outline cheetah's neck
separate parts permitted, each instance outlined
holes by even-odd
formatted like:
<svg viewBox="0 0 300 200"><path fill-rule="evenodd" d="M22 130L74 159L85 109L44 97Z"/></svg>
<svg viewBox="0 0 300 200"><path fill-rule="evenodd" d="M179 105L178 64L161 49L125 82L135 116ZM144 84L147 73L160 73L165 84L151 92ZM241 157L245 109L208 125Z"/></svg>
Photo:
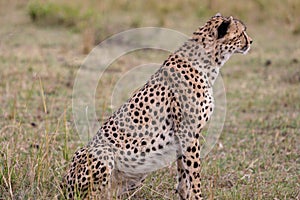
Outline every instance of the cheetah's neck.
<svg viewBox="0 0 300 200"><path fill-rule="evenodd" d="M174 53L178 55L181 57L186 59L190 62L191 66L200 71L204 72L208 79L211 86L213 85L219 73L219 71L220 67L224 65L225 63L229 58L231 54L221 55L217 53L219 52L215 52L215 48L204 48L203 45L192 40L190 40L187 42Z"/></svg>

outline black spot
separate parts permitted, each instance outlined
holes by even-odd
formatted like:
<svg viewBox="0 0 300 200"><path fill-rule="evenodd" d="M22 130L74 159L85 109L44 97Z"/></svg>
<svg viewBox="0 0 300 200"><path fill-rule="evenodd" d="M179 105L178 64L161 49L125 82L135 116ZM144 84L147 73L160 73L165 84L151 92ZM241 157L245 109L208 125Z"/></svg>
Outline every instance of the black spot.
<svg viewBox="0 0 300 200"><path fill-rule="evenodd" d="M196 147L194 145L192 148L192 152L195 153L196 151Z"/></svg>
<svg viewBox="0 0 300 200"><path fill-rule="evenodd" d="M101 168L101 173L104 173L106 171L106 167L105 166Z"/></svg>
<svg viewBox="0 0 300 200"><path fill-rule="evenodd" d="M187 152L191 152L191 147L188 147L187 150Z"/></svg>
<svg viewBox="0 0 300 200"><path fill-rule="evenodd" d="M194 162L194 168L197 168L199 165L197 162Z"/></svg>
<svg viewBox="0 0 300 200"><path fill-rule="evenodd" d="M190 167L192 163L191 162L190 160L187 160L187 166L189 166Z"/></svg>
<svg viewBox="0 0 300 200"><path fill-rule="evenodd" d="M35 122L31 122L31 126L34 127L38 126L37 125Z"/></svg>
<svg viewBox="0 0 300 200"><path fill-rule="evenodd" d="M267 59L269 60L266 60L265 65L266 66L270 66L272 64L271 60Z"/></svg>

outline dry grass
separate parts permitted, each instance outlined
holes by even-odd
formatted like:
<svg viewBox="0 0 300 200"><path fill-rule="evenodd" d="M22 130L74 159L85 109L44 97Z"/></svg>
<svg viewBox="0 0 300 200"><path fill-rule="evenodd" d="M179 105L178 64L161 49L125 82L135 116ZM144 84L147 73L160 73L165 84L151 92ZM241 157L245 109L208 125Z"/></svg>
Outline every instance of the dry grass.
<svg viewBox="0 0 300 200"><path fill-rule="evenodd" d="M73 20L71 24L53 20L48 24L49 19L35 23L30 20L27 1L0 2L0 103L0 199L56 199L60 194L59 183L73 152L82 144L77 135L73 122L71 106L73 84L76 72L89 49L96 43L113 34L132 27L161 26L181 31L186 34L190 34L196 26L200 25L211 15L217 12L242 18L248 26L249 33L254 39L253 49L248 56L235 56L226 64L222 71L227 93L227 116L224 130L218 143L211 153L202 161L204 194L208 199L300 199L300 157L300 94L299 90L300 80L300 48L299 21L300 3L296 0L290 0L286 2L265 0L256 0L239 3L215 0L201 5L196 1L183 2L176 0L169 4L158 1L150 1L146 7L143 3L128 1L107 1L89 1L84 4L79 1L71 3L64 1L64 7L81 8L81 12L72 9L67 17ZM134 193L127 196L133 199L172 199L176 197L174 193L175 177L175 166L151 174L143 187ZM118 70L111 70L109 80L115 80L121 72L139 64L162 61L162 57L159 52L147 51L132 53L121 58L114 64ZM107 97L109 89L98 88L98 99ZM52 0L52 5L60 5L60 1ZM109 110L104 104L104 109Z"/></svg>

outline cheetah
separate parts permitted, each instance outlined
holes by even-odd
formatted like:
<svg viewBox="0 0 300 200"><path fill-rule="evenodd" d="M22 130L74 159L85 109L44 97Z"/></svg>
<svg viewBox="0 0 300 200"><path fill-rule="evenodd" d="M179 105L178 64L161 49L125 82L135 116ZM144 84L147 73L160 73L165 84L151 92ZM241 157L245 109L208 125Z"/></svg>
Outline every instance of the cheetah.
<svg viewBox="0 0 300 200"><path fill-rule="evenodd" d="M165 167L174 160L177 164L178 182L176 190L180 199L203 199L201 191L201 182L200 143L201 131L209 120L214 108L214 103L212 87L219 73L220 69L233 53L245 54L249 51L252 40L246 33L246 26L239 20L232 17L225 17L220 14L216 14L194 32L191 38L167 58L155 74L118 109L106 120L93 138L88 144L77 151L73 157L72 162L63 180L62 185L67 199L75 199L79 197L83 199L110 199L136 187L138 187L148 174L155 170Z"/></svg>

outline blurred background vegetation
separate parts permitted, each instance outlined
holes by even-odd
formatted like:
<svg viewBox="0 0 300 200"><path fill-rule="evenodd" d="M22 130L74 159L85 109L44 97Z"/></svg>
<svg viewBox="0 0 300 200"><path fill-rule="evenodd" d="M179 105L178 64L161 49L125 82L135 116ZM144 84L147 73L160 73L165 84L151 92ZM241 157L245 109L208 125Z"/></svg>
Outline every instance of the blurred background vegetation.
<svg viewBox="0 0 300 200"><path fill-rule="evenodd" d="M84 1L70 1L48 0L42 1L32 0L27 3L27 12L32 22L42 26L63 26L69 28L74 31L84 32L85 36L94 39L85 39L96 44L108 36L126 29L131 28L150 26L167 27L174 28L178 30L182 30L194 28L192 25L196 26L201 24L208 18L219 12L225 16L232 15L247 21L247 24L272 25L278 29L288 29L291 34L300 34L300 21L299 16L300 2L296 0L288 0L284 2L277 0L262 0L240 1L235 2L231 1L225 3L220 0L206 0L202 1L192 0L185 1L175 0L166 2L157 0L145 1L111 0L104 0L98 1L92 0Z"/></svg>

